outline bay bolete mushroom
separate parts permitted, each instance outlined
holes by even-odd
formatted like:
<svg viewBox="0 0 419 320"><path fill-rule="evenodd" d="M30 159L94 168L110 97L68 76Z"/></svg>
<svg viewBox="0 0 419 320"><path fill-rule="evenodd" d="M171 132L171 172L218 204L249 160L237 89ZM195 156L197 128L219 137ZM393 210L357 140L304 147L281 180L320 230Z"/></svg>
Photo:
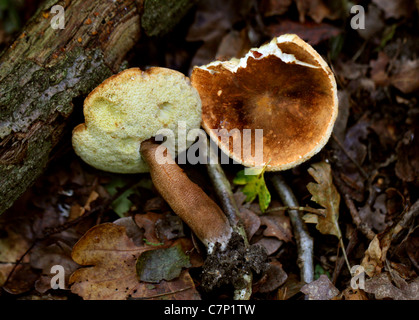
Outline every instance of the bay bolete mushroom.
<svg viewBox="0 0 419 320"><path fill-rule="evenodd" d="M221 150L231 158L247 167L266 167L266 171L277 171L289 169L307 160L320 151L330 137L338 111L338 102L336 84L333 74L323 59L311 46L295 35L285 34L258 48L252 49L241 59L234 58L229 61L216 61L204 66L194 68L191 77L192 84L199 92L203 107L202 125L212 140L216 142ZM263 139L261 144L254 139L244 141L241 149L235 149L230 138L244 140L243 131L247 129L254 130L263 129ZM252 154L262 153L263 157L255 158Z"/></svg>
<svg viewBox="0 0 419 320"><path fill-rule="evenodd" d="M155 187L177 215L188 224L191 229L210 251L218 243L225 247L231 235L231 228L226 217L220 208L204 191L191 181L179 166L173 162L168 163L162 159L163 153L158 153L157 148L162 147L151 139L163 128L172 130L176 136L179 121L186 122L186 130L201 128L201 101L196 89L191 86L189 79L179 72L164 68L155 67L144 71L133 67L109 78L91 92L84 102L85 123L78 125L73 131L72 141L75 152L86 162L96 168L106 171L118 173L137 173L149 171ZM166 155L170 152L166 149Z"/></svg>

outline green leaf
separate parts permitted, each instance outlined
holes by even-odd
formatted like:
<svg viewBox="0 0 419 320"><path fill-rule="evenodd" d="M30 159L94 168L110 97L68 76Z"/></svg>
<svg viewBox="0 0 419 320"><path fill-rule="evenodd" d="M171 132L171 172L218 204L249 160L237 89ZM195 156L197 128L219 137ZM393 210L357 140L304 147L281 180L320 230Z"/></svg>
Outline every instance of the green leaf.
<svg viewBox="0 0 419 320"><path fill-rule="evenodd" d="M144 188L151 189L151 180L147 179L143 179L138 183L134 186L128 189L124 192L116 199L112 202L111 206L114 211L121 217L125 217L127 212L129 211L133 204L129 197L133 194L139 195L138 187L140 186ZM118 191L126 186L129 182L129 181L120 177L116 177L109 183L105 187L105 188L111 196L114 196Z"/></svg>
<svg viewBox="0 0 419 320"><path fill-rule="evenodd" d="M178 244L170 248L150 250L141 254L137 260L136 267L137 275L140 281L153 283L157 283L163 280L169 281L177 278L180 274L183 268L187 268L191 266L188 256L184 253L180 244Z"/></svg>
<svg viewBox="0 0 419 320"><path fill-rule="evenodd" d="M315 267L314 274L314 278L315 280L319 279L321 275L325 275L330 279L331 277L330 272L326 271L320 264L316 264Z"/></svg>
<svg viewBox="0 0 419 320"><path fill-rule="evenodd" d="M260 209L264 213L269 206L271 200L271 196L265 182L264 175L265 168L259 173L260 169L256 169L259 170L254 172L256 174L249 174L249 170L252 173L252 169L247 169L246 175L245 170L239 171L233 181L234 184L240 185L244 185L242 191L246 196L246 202L252 202L258 197Z"/></svg>

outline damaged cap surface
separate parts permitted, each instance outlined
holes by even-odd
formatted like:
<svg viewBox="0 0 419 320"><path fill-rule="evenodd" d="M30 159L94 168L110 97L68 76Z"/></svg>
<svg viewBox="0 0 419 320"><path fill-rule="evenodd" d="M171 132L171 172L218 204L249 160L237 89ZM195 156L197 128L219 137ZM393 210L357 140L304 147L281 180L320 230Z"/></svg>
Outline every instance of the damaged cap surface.
<svg viewBox="0 0 419 320"><path fill-rule="evenodd" d="M266 170L271 171L285 170L304 162L321 150L330 137L338 110L337 90L333 74L323 59L312 47L295 35L283 35L256 49L251 49L245 57L222 62L217 61L204 66L194 68L191 78L192 83L202 97L203 119L202 125L213 140L217 142L220 149L236 161L250 167L267 165ZM263 146L255 145L255 139L252 137L251 152L242 152L247 144L243 144L239 154L234 152L232 141L237 138L243 140L243 129L251 129L253 137L256 129L263 129ZM255 163L254 155L258 152L263 152L263 163ZM230 135L225 139L224 135Z"/></svg>

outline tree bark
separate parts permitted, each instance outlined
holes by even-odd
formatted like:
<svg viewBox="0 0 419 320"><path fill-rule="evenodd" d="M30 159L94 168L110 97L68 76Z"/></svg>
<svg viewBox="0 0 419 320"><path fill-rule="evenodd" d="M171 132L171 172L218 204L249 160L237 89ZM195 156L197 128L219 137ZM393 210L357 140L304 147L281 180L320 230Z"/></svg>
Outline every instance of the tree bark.
<svg viewBox="0 0 419 320"><path fill-rule="evenodd" d="M44 2L22 30L15 42L0 55L0 214L10 207L13 203L35 180L44 170L51 155L51 151L61 138L66 121L73 110L72 100L79 96L86 95L105 79L118 71L125 55L140 38L141 28L141 17L144 13L144 0L67 0L63 1L49 0ZM55 5L61 5L64 9L65 24L63 29L54 29L51 24L58 15L50 9ZM172 22L159 21L159 25Z"/></svg>

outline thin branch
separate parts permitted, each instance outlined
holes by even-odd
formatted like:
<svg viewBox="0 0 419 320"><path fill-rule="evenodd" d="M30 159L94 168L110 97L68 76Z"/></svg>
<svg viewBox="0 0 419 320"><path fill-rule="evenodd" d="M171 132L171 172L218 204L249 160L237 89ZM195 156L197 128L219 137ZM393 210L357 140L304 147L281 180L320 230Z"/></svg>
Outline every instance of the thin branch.
<svg viewBox="0 0 419 320"><path fill-rule="evenodd" d="M230 224L234 231L240 235L246 247L248 247L249 243L243 223L241 219L239 210L233 195L231 185L224 172L219 162L218 155L218 151L214 150L211 143L207 139L207 148L204 150L210 150L206 156L208 161L206 166L208 173L217 195L221 203L221 206L228 219ZM235 288L234 296L235 300L249 300L252 293L252 285L253 277L251 272L243 275L243 286Z"/></svg>
<svg viewBox="0 0 419 320"><path fill-rule="evenodd" d="M341 256L337 261L336 266L333 273L332 279L332 283L335 284L343 266L345 262L345 256ZM349 242L346 248L346 256L350 254L351 250L352 251L356 244L358 239L358 235L357 234L358 230L354 230L349 240Z"/></svg>
<svg viewBox="0 0 419 320"><path fill-rule="evenodd" d="M289 214L298 248L298 264L300 268L301 278L305 283L311 283L314 279L313 252L313 240L309 234L306 226L302 219L298 210L289 210ZM286 206L293 207L299 207L298 203L290 187L286 183L282 176L278 172L277 174L272 175L270 179L273 185L281 199L281 200Z"/></svg>
<svg viewBox="0 0 419 320"><path fill-rule="evenodd" d="M192 286L191 286L177 290L165 293L157 294L145 297L128 297L127 300L145 300L157 298L171 295L189 290L195 288Z"/></svg>
<svg viewBox="0 0 419 320"><path fill-rule="evenodd" d="M352 217L352 219L357 229L358 230L366 236L368 240L372 240L375 236L376 235L371 229L369 226L362 222L361 218L360 218L358 210L357 210L353 201L349 195L350 194L344 194L344 199L346 206L347 206Z"/></svg>
<svg viewBox="0 0 419 320"><path fill-rule="evenodd" d="M296 210L305 212L309 212L323 217L326 217L326 215L322 209L317 209L309 207L300 207L288 206L284 206L282 207L277 207L271 208L265 211L265 213L269 213L279 211L292 210Z"/></svg>

